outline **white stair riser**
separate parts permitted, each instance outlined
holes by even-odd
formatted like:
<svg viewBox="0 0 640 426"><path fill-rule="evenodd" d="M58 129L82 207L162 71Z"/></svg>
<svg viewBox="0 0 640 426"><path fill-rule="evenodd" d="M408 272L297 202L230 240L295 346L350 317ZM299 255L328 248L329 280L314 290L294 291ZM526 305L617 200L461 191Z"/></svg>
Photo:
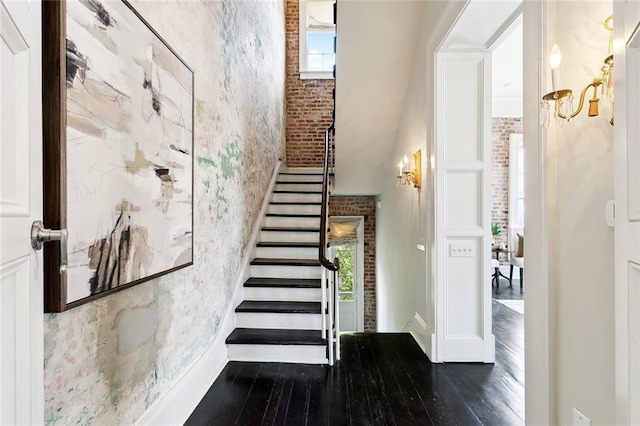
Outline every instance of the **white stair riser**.
<svg viewBox="0 0 640 426"><path fill-rule="evenodd" d="M294 232L272 231L261 231L260 237L260 241L265 242L312 242L319 243L319 232Z"/></svg>
<svg viewBox="0 0 640 426"><path fill-rule="evenodd" d="M321 215L321 205L308 205L302 204L284 205L270 204L267 210L267 213L280 214L310 214Z"/></svg>
<svg viewBox="0 0 640 426"><path fill-rule="evenodd" d="M264 226L271 227L289 227L312 228L319 228L320 224L320 218L318 217L304 218L306 217L291 217L271 216L267 216L265 219Z"/></svg>
<svg viewBox="0 0 640 426"><path fill-rule="evenodd" d="M262 362L286 362L297 363L320 364L327 364L327 359L326 346L304 345L259 345L227 344L229 360L233 361Z"/></svg>
<svg viewBox="0 0 640 426"><path fill-rule="evenodd" d="M266 278L321 278L321 266L312 266L308 267L304 266L290 266L268 265L251 265L250 270L251 277Z"/></svg>
<svg viewBox="0 0 640 426"><path fill-rule="evenodd" d="M321 288L296 288L274 287L244 287L244 300L257 301L293 301L316 302L321 302Z"/></svg>
<svg viewBox="0 0 640 426"><path fill-rule="evenodd" d="M281 329L317 330L321 330L322 324L320 314L288 313L258 313L238 312L236 315L236 328Z"/></svg>
<svg viewBox="0 0 640 426"><path fill-rule="evenodd" d="M276 247L256 247L255 257L260 258L296 259L317 259L320 250L316 247L312 248L286 247L288 248Z"/></svg>
<svg viewBox="0 0 640 426"><path fill-rule="evenodd" d="M322 175L286 175L280 174L277 179L279 183L280 182L290 181L297 182L301 181L308 182L318 183L322 183Z"/></svg>
<svg viewBox="0 0 640 426"><path fill-rule="evenodd" d="M288 193L274 193L272 197L272 201L277 202L295 202L299 203L316 202L321 202L322 198L320 194Z"/></svg>
<svg viewBox="0 0 640 426"><path fill-rule="evenodd" d="M322 183L276 183L275 190L295 191L310 192L320 192L322 189Z"/></svg>
<svg viewBox="0 0 640 426"><path fill-rule="evenodd" d="M281 169L280 168L280 173L286 173L307 174L319 174L323 172L323 171L322 167L286 167Z"/></svg>

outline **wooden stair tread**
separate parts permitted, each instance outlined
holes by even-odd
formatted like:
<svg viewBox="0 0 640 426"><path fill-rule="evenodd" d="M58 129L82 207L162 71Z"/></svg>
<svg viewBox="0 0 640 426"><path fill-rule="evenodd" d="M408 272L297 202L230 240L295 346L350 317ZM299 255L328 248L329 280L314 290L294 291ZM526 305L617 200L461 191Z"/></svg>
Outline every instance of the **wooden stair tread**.
<svg viewBox="0 0 640 426"><path fill-rule="evenodd" d="M274 190L273 193L280 194L307 194L318 195L322 194L322 191L311 191L291 190Z"/></svg>
<svg viewBox="0 0 640 426"><path fill-rule="evenodd" d="M289 202L275 201L271 201L270 204L273 205L320 205L323 203L319 202Z"/></svg>
<svg viewBox="0 0 640 426"><path fill-rule="evenodd" d="M321 288L321 279L302 279L280 278L264 278L250 277L244 284L245 287L271 287L294 288Z"/></svg>
<svg viewBox="0 0 640 426"><path fill-rule="evenodd" d="M272 258L256 258L251 261L251 265L264 265L271 266L269 265L284 266L320 266L320 261L317 259L294 259Z"/></svg>
<svg viewBox="0 0 640 426"><path fill-rule="evenodd" d="M264 227L263 226L262 231L266 231L287 232L319 232L319 228L308 228L286 227Z"/></svg>
<svg viewBox="0 0 640 426"><path fill-rule="evenodd" d="M266 241L264 242L259 242L255 245L258 247L283 248L319 248L319 242L272 242Z"/></svg>
<svg viewBox="0 0 640 426"><path fill-rule="evenodd" d="M244 301L234 310L237 312L273 313L298 313L319 314L321 311L321 302L308 302L286 301Z"/></svg>
<svg viewBox="0 0 640 426"><path fill-rule="evenodd" d="M322 338L321 330L299 330L269 329L236 328L226 339L226 344L258 344L281 345L327 345L327 340Z"/></svg>
<svg viewBox="0 0 640 426"><path fill-rule="evenodd" d="M324 183L320 180L318 181L276 181L276 184L291 185L318 185Z"/></svg>
<svg viewBox="0 0 640 426"><path fill-rule="evenodd" d="M277 213L267 213L266 216L269 217L278 217L299 218L319 218L322 216L319 214L307 214Z"/></svg>

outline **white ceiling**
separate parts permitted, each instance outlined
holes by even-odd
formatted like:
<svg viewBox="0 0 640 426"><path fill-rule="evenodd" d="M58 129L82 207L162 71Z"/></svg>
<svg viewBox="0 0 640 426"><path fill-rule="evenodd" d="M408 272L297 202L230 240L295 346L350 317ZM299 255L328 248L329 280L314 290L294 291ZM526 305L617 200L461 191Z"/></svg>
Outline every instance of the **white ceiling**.
<svg viewBox="0 0 640 426"><path fill-rule="evenodd" d="M336 173L337 177L336 194L360 195L380 194L381 189L377 172L391 157L396 132L404 101L417 38L420 33L426 2L395 0L371 1L341 0L338 13L336 100ZM450 49L468 48L494 50L494 85L496 97L512 99L522 95L522 30L519 19L522 5L521 0L471 0L445 44Z"/></svg>

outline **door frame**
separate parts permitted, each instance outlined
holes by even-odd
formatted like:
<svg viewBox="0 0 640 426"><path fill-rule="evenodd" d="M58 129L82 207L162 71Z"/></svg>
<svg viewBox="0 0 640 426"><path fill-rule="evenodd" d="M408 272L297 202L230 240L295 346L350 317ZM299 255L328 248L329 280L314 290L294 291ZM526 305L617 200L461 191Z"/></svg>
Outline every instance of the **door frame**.
<svg viewBox="0 0 640 426"><path fill-rule="evenodd" d="M554 176L549 172L555 168L549 147L555 143L554 136L540 129L538 105L549 78L546 74L547 62L548 40L553 29L548 24L554 18L552 9L544 1L523 1L523 87L523 133L525 141L525 167L527 178L525 182L525 197L528 201L525 222L527 233L527 267L525 271L525 281L537 283L526 291L525 309L528 313L525 317L525 409L527 424L555 424L557 390L555 379L552 375L556 367L556 356L555 333L552 328L555 321L555 295L550 287L553 272L549 262L554 254L553 237L552 197L554 193ZM437 64L436 56L439 48L430 47L428 42L428 54L433 53L432 64ZM455 25L457 18L452 18L450 28L444 31L443 40ZM447 13L454 12L453 2ZM474 0L466 0L467 5Z"/></svg>
<svg viewBox="0 0 640 426"><path fill-rule="evenodd" d="M556 297L550 286L554 273L550 262L555 256L554 231L555 224L553 198L555 194L555 176L551 173L556 167L552 148L556 142L553 132L547 132L539 126L539 102L548 83L547 53L551 29L547 22L553 22L549 14L553 12L546 1L524 1L523 12L523 127L525 158L525 199L527 203L525 221L527 267L524 271L525 282L536 283L528 288L525 303L525 410L526 424L555 424L557 389L554 373L557 361L554 326Z"/></svg>
<svg viewBox="0 0 640 426"><path fill-rule="evenodd" d="M364 220L364 216L344 216L332 215L332 218L337 218L358 221L357 231L356 258L355 268L356 304L356 332L364 332ZM333 246L330 249L330 258L333 258Z"/></svg>

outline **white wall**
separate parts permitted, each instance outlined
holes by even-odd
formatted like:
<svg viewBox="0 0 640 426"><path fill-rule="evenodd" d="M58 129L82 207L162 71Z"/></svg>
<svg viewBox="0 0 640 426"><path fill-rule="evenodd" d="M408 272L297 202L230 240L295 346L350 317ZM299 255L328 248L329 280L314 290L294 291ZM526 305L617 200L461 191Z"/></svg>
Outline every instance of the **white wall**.
<svg viewBox="0 0 640 426"><path fill-rule="evenodd" d="M590 418L593 424L614 424L614 303L613 280L613 230L605 224L604 209L606 201L613 198L613 130L609 124L610 108L604 108L601 101L600 117L588 118L585 110L572 123L549 127L550 140L555 139L555 146L549 152L551 156L549 175L556 192L548 201L550 217L555 217L555 235L551 235L556 253L548 258L554 279L550 283L550 292L554 299L556 311L550 315L551 327L557 334L552 344L557 380L556 418L559 424L571 424L572 408L576 408ZM550 9L548 34L556 34L548 40L549 44L557 43L562 51L561 79L564 86L578 91L599 74L602 61L607 53L608 32L602 26L604 19L612 13L611 1L569 2L555 2L555 11ZM525 279L525 288L536 284ZM526 172L526 178L537 178Z"/></svg>
<svg viewBox="0 0 640 426"><path fill-rule="evenodd" d="M409 82L402 113L394 143L393 153L380 173L385 177L381 197L381 206L378 211L377 242L377 322L379 331L401 331L416 312L427 322L427 333L434 332L434 314L433 264L435 260L432 246L434 229L432 160L433 146L435 142L433 101L434 89L434 53L453 20L464 3L426 2L421 32L415 50ZM423 181L421 189L405 187L396 188L394 178L397 174L397 164L404 155L409 156L418 149L422 150L422 165ZM417 244L426 245L426 252L417 248Z"/></svg>
<svg viewBox="0 0 640 426"><path fill-rule="evenodd" d="M526 318L527 374L527 410L531 411L533 398L549 396L550 423L572 424L572 412L574 407L590 418L593 424L614 424L614 305L613 282L613 231L605 223L604 210L605 202L613 197L613 131L609 124L610 110L601 104L600 117L588 118L585 110L572 122L559 126L552 124L547 133L548 145L541 148L536 140L526 139L533 134L531 121L537 121L525 103L525 155L527 159L527 199L535 200L536 187L546 187L547 195L542 204L526 210L545 217L547 223L542 225L538 217L527 217L525 223L525 237L530 236L525 245L525 258L529 248L532 254L525 270L525 288L535 285L534 277L544 279L538 272L549 266L549 288L533 288L528 293L526 309L537 309ZM547 52L554 42L562 49L561 79L564 86L578 92L598 74L606 52L608 36L601 23L611 14L611 2L578 2L561 1L548 3L547 24L543 36L547 38ZM549 359L551 384L543 396L539 371L532 369L543 364L547 355ZM550 337L548 353L541 353L535 348L546 344L539 340L545 327ZM542 169L536 170L528 159L537 152L542 152ZM548 315L542 318L538 314L548 300ZM547 226L548 243L537 233ZM533 102L525 93L525 102ZM540 170L548 180L541 179ZM529 421L538 414L532 412Z"/></svg>

